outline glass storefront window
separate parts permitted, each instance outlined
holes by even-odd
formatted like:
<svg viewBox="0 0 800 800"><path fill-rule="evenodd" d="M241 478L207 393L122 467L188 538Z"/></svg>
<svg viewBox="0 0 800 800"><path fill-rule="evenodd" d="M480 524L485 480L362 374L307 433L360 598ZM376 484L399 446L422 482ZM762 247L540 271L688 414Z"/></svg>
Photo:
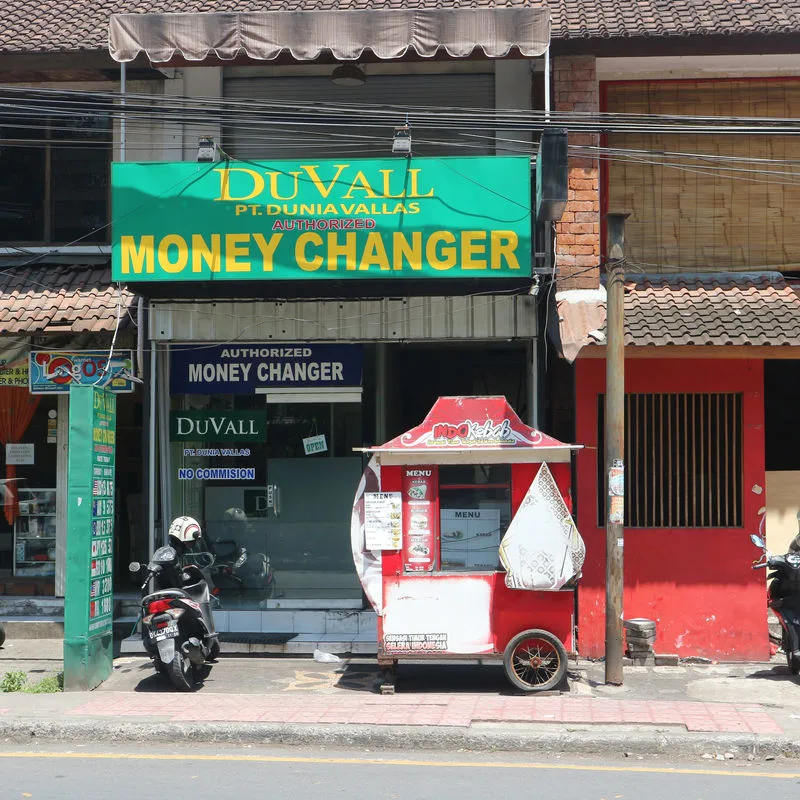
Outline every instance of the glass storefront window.
<svg viewBox="0 0 800 800"><path fill-rule="evenodd" d="M311 393L308 402L265 403L264 395L175 395L172 399L170 434L173 515L190 514L202 523L206 553L195 553L197 564L206 569L224 608L269 608L278 602L284 607L320 599L361 601L360 585L354 571L350 549L350 519L352 499L362 471L362 458L352 451L363 442L361 403L348 402L315 402Z"/></svg>
<svg viewBox="0 0 800 800"><path fill-rule="evenodd" d="M510 523L511 515L510 493L511 483L511 465L455 465L439 467L440 536L441 544L440 564L443 571L495 571L501 569L499 558L499 544Z"/></svg>

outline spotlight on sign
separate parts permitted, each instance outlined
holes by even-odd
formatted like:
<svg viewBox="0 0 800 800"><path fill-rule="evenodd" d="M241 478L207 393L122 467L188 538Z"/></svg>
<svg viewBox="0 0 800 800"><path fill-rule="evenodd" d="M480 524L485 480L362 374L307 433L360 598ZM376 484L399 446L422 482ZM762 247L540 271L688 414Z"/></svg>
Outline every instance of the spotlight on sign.
<svg viewBox="0 0 800 800"><path fill-rule="evenodd" d="M411 145L412 143L409 124L395 127L392 145L392 153L409 156L411 155Z"/></svg>

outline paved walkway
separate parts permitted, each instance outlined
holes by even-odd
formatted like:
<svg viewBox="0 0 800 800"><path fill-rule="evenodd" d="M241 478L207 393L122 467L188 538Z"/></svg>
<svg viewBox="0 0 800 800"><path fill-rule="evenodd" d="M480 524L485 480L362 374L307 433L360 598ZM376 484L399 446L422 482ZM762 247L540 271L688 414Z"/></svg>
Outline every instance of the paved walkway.
<svg viewBox="0 0 800 800"><path fill-rule="evenodd" d="M143 741L189 739L201 741L276 742L369 747L503 749L584 753L630 753L750 758L789 755L800 757L800 683L779 659L761 664L683 664L673 667L626 667L623 687L605 686L602 663L570 662L567 692L542 696L519 694L507 683L501 667L445 664L401 665L394 696L375 692L381 675L373 658L358 658L322 664L309 659L223 655L194 693L177 693L143 656L118 656L112 677L93 692L44 694L0 693L0 738L28 739L32 736L92 742L99 739ZM0 650L0 675L19 669L35 680L61 669L61 641L10 643Z"/></svg>
<svg viewBox="0 0 800 800"><path fill-rule="evenodd" d="M128 719L139 718L171 722L222 721L321 724L440 726L468 727L479 722L522 723L677 725L688 731L767 734L782 734L783 730L762 706L751 704L618 700L602 698L552 696L548 697L512 696L504 697L463 694L436 695L414 694L387 696L361 694L349 695L229 695L196 693L191 695L146 695L123 693L103 693L67 711L70 716Z"/></svg>

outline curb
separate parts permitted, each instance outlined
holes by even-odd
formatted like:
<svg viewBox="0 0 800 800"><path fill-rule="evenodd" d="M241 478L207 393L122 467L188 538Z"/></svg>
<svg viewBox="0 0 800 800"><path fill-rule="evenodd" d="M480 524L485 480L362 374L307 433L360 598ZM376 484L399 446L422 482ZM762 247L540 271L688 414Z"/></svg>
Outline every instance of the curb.
<svg viewBox="0 0 800 800"><path fill-rule="evenodd" d="M736 758L800 758L800 742L787 737L750 734L696 734L660 729L599 730L577 726L569 729L538 726L485 723L469 728L439 728L406 726L310 725L263 723L109 723L95 719L47 721L21 719L0 721L0 739L16 742L38 740L98 742L186 742L337 747L402 750L527 751L531 754L565 754L587 756L668 756L672 758L733 753Z"/></svg>

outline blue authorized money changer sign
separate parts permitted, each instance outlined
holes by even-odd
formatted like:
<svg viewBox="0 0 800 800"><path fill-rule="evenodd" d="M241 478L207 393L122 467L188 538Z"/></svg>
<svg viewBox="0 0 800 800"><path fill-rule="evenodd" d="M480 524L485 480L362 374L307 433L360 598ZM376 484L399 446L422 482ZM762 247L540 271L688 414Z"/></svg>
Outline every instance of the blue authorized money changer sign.
<svg viewBox="0 0 800 800"><path fill-rule="evenodd" d="M93 689L110 675L113 667L112 627L113 619L113 555L116 433L116 396L111 390L75 385L70 388L68 493L64 657L64 690L84 691Z"/></svg>
<svg viewBox="0 0 800 800"><path fill-rule="evenodd" d="M259 390L301 388L327 389L361 387L363 350L359 344L302 343L280 343L258 344L235 343L231 345L209 346L177 345L171 349L171 393L176 394L252 394Z"/></svg>

